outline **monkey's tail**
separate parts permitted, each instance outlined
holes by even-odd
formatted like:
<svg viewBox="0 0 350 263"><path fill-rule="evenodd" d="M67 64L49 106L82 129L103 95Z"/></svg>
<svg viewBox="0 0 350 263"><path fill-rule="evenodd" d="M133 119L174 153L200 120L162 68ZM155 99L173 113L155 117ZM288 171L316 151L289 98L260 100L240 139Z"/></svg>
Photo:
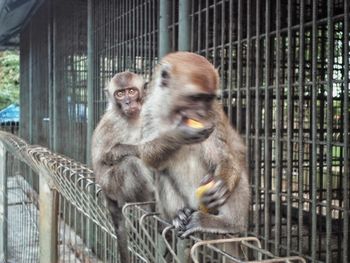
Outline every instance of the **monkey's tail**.
<svg viewBox="0 0 350 263"><path fill-rule="evenodd" d="M118 225L116 228L117 242L118 250L120 257L120 263L129 263L130 261L128 246L128 233L125 224L125 220L123 216L122 216L118 218ZM121 210L120 213L121 214L122 214Z"/></svg>

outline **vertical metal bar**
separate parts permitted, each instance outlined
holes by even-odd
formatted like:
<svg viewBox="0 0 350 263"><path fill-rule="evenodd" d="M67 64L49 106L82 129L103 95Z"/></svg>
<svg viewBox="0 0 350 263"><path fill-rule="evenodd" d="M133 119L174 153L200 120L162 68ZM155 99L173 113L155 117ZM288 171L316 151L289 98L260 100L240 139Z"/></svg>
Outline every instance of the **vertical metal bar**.
<svg viewBox="0 0 350 263"><path fill-rule="evenodd" d="M197 38L197 52L200 52L201 50L201 36L202 30L201 32L202 21L201 17L202 13L202 1L199 1L198 4L198 16L197 33L198 31Z"/></svg>
<svg viewBox="0 0 350 263"><path fill-rule="evenodd" d="M209 2L210 1L206 0L205 9L205 27L208 29L209 25ZM209 31L210 30L206 30L205 35L205 57L207 57L208 59L209 53L209 48L208 50L209 40Z"/></svg>
<svg viewBox="0 0 350 263"><path fill-rule="evenodd" d="M3 262L7 262L7 229L8 231L7 221L8 217L7 216L7 204L8 206L7 197L7 153L6 149L3 144L3 143L0 142L0 260Z"/></svg>
<svg viewBox="0 0 350 263"><path fill-rule="evenodd" d="M29 137L28 139L30 143L33 143L33 120L34 122L33 113L33 103L34 105L33 98L33 54L32 27L32 22L30 22L29 25L29 44L28 42L29 48L29 65L28 72L29 84L28 88L29 92L28 96L29 106Z"/></svg>
<svg viewBox="0 0 350 263"><path fill-rule="evenodd" d="M53 1L51 0L49 1L48 2L48 36L48 69L48 91L49 101L48 105L49 119L49 140L48 142L49 148L53 149L54 141L54 137L53 130L54 132L53 113Z"/></svg>
<svg viewBox="0 0 350 263"><path fill-rule="evenodd" d="M189 1L187 0L179 0L179 17L178 38L178 49L181 51L188 51L190 47L189 38L190 40L189 21Z"/></svg>
<svg viewBox="0 0 350 263"><path fill-rule="evenodd" d="M223 75L225 68L224 70L225 50L225 46L224 48L225 42L225 31L226 27L225 16L225 1L222 1L221 4L222 5L221 12L221 52L220 50L221 56L220 66L221 76L221 97L220 99L222 104L224 100L224 73Z"/></svg>
<svg viewBox="0 0 350 263"><path fill-rule="evenodd" d="M40 253L40 262L44 263L49 262L57 262L58 257L57 250L57 235L58 233L57 229L58 223L58 196L57 192L51 189L47 180L50 176L41 171L39 178L40 178L39 201L40 208L39 231Z"/></svg>
<svg viewBox="0 0 350 263"><path fill-rule="evenodd" d="M238 0L238 32L237 57L237 84L236 88L237 92L236 111L236 126L238 131L241 132L242 130L242 97L241 93L242 79L242 25L242 9L243 3L242 5L242 0Z"/></svg>
<svg viewBox="0 0 350 263"><path fill-rule="evenodd" d="M247 36L246 57L246 112L246 126L245 130L246 140L246 145L249 153L247 158L247 162L248 166L246 167L250 167L251 163L250 151L251 152L250 140L251 114L251 89L250 85L251 73L250 54L251 48L251 0L247 0Z"/></svg>
<svg viewBox="0 0 350 263"><path fill-rule="evenodd" d="M168 28L169 24L169 0L160 0L159 3L159 38L158 55L159 59L160 59L170 51L169 30Z"/></svg>
<svg viewBox="0 0 350 263"><path fill-rule="evenodd" d="M344 162L343 185L343 190L344 198L343 209L344 207L343 218L343 263L349 262L349 250L347 249L349 246L349 219L350 215L349 196L349 180L350 176L349 169L350 165L349 160L350 156L349 149L349 129L350 131L349 122L349 106L350 108L349 101L349 40L349 2L345 0L344 3L344 57L344 62L344 118Z"/></svg>
<svg viewBox="0 0 350 263"><path fill-rule="evenodd" d="M52 12L52 40L53 44L52 45L52 106L51 104L52 109L52 113L53 121L52 119L53 132L52 130L53 136L53 149L56 153L58 151L60 143L59 135L59 123L58 125L59 114L58 110L59 106L57 86L57 67L56 54L57 50L56 49L57 45L56 38L57 33L56 22L56 6L53 1Z"/></svg>
<svg viewBox="0 0 350 263"><path fill-rule="evenodd" d="M292 150L293 116L293 103L292 98L293 94L292 79L292 54L293 50L292 43L292 4L291 0L288 0L288 5L287 9L288 15L288 30L287 34L288 40L287 39L288 46L287 53L287 169L286 173L287 179L287 230L287 256L289 256L291 251L291 234L292 224L291 220L292 212L292 165L293 157Z"/></svg>
<svg viewBox="0 0 350 263"><path fill-rule="evenodd" d="M91 142L92 136L94 129L95 112L94 103L94 74L95 70L94 51L94 32L93 9L93 0L88 0L87 7L87 105L88 109L87 124L87 145L86 150L87 162L90 166L91 162Z"/></svg>
<svg viewBox="0 0 350 263"><path fill-rule="evenodd" d="M316 259L316 254L317 221L317 216L316 212L317 206L317 152L317 120L316 116L317 112L317 0L313 0L312 5L312 115L311 113L312 118L311 122L312 130L312 163L311 161L312 171L311 181L312 183L311 206L311 211L312 215L311 220L312 224L311 229L311 257L314 262Z"/></svg>
<svg viewBox="0 0 350 263"><path fill-rule="evenodd" d="M265 62L266 66L265 79L265 90L264 107L265 111L264 126L265 133L264 140L265 147L264 148L264 165L265 169L264 180L264 188L265 186L264 197L264 244L265 248L269 249L270 232L271 218L270 207L271 195L270 197L271 179L271 144L270 140L271 134L271 110L269 109L270 105L270 93L269 89L271 69L270 68L271 64L270 59L271 59L270 52L271 47L269 34L270 32L270 11L271 5L270 0L266 1L265 20L265 33L266 37L265 50Z"/></svg>
<svg viewBox="0 0 350 263"><path fill-rule="evenodd" d="M217 0L214 0L213 6L214 4L213 11L213 22L214 20L213 27L213 64L216 68L217 64L217 61L216 63L217 57L217 23Z"/></svg>
<svg viewBox="0 0 350 263"><path fill-rule="evenodd" d="M280 64L281 54L281 38L280 31L281 23L280 19L281 11L281 0L276 0L276 43L275 47L276 57L275 80L276 102L276 132L275 141L276 157L275 155L276 163L276 168L275 179L276 183L275 186L276 190L275 211L275 252L277 256L281 253L279 251L280 246L281 228L281 195L280 197L281 189L282 165L281 137L282 125L282 116L283 106L281 102L280 71L281 63Z"/></svg>
<svg viewBox="0 0 350 263"><path fill-rule="evenodd" d="M254 190L255 194L255 200L254 202L256 207L254 213L255 235L258 236L260 235L260 187L261 167L260 136L261 114L260 91L260 45L260 1L256 1L256 36L255 67L255 137L254 142L255 162L254 166L255 168L254 172L255 182L255 186Z"/></svg>
<svg viewBox="0 0 350 263"><path fill-rule="evenodd" d="M304 69L305 65L304 61L305 45L305 40L304 19L305 5L304 1L300 1L300 11L299 34L299 42L300 46L299 51L299 98L298 106L299 110L298 134L298 145L299 149L298 168L298 198L299 196L298 205L298 250L301 255L303 251L303 232L304 234L303 225L303 178L304 168L303 170L304 154L303 134L304 126L304 82L305 78Z"/></svg>
<svg viewBox="0 0 350 263"><path fill-rule="evenodd" d="M326 262L331 262L332 258L331 246L332 240L331 241L332 227L331 209L332 201L332 176L333 178L332 169L332 146L333 124L333 65L334 57L333 24L333 0L327 0L327 29L328 54L327 62L328 60L327 74L327 156L327 170L326 193L326 257Z"/></svg>
<svg viewBox="0 0 350 263"><path fill-rule="evenodd" d="M233 50L232 46L233 24L233 1L229 1L229 48L228 56L229 60L228 73L228 117L231 122L232 122L232 54L233 56L232 48ZM224 53L221 55L224 56ZM224 12L226 11L224 10L223 10ZM222 43L223 45L225 44L223 43Z"/></svg>

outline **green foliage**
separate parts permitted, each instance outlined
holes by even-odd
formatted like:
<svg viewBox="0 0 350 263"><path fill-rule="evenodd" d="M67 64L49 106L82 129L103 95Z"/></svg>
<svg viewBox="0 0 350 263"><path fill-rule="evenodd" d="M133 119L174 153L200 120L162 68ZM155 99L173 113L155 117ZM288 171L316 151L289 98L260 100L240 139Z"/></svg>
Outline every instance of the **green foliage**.
<svg viewBox="0 0 350 263"><path fill-rule="evenodd" d="M19 101L19 55L18 51L4 51L0 53L0 109L5 107L12 103L18 103Z"/></svg>

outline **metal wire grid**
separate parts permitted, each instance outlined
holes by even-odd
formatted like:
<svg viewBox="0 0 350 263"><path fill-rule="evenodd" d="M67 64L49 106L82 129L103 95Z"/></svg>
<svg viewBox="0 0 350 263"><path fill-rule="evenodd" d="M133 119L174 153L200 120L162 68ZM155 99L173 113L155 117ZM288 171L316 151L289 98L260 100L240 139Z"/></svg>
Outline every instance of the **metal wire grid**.
<svg viewBox="0 0 350 263"><path fill-rule="evenodd" d="M245 136L250 152L249 161L253 177L254 204L251 221L256 234L264 240L264 246L281 255L292 253L308 256L309 260L348 261L349 241L349 94L348 88L349 80L349 1L312 0L304 1L278 0L264 1L194 0L190 2L191 29L190 44L191 50L206 56L217 66L220 72L223 90L221 100L233 123ZM157 59L158 41L157 15L159 11L159 1L93 1L94 37L94 56L97 61L94 71L94 123L104 111L105 101L102 90L107 79L115 72L129 69L148 76ZM62 6L60 10L53 10L56 15L60 14L66 22L65 27L55 26L56 46L57 68L71 68L72 60L63 60L65 47L66 28L72 26L70 10L79 6ZM79 137L71 134L86 134L79 129L68 132L60 131L67 128L65 113L66 101L57 103L62 121L54 138L62 140L60 152L69 152L67 144L72 145L71 149L78 149L70 139ZM28 78L28 47L23 45L20 52L23 59L23 79ZM176 48L175 40L176 10L171 10L170 26L172 41L171 47ZM66 85L61 75L57 73L56 88ZM170 8L177 8L177 1L171 1ZM138 64L139 58L147 58L145 63ZM22 32L23 38L30 33L28 29ZM31 119L27 116L25 126Z"/></svg>
<svg viewBox="0 0 350 263"><path fill-rule="evenodd" d="M7 232L5 238L7 245L7 262L38 262L38 246L39 242L38 229L38 204L37 193L32 187L32 182L29 176L23 176L18 174L19 170L19 162L12 156L8 154L7 167L7 173L9 176L7 179L7 197L7 212L4 217L7 222Z"/></svg>
<svg viewBox="0 0 350 263"><path fill-rule="evenodd" d="M57 116L58 121L54 126L56 133L54 137L55 142L54 145L57 152L65 154L72 157L76 160L86 162L86 149L87 111L87 86L87 55L87 10L86 1L81 0L75 1L62 0L52 2L53 24L53 69L54 73L53 94L53 102L56 108L54 112Z"/></svg>
<svg viewBox="0 0 350 263"><path fill-rule="evenodd" d="M57 191L58 196L59 208L57 215L59 218L58 234L59 238L59 258L60 262L76 262L80 260L90 260L95 261L97 257L105 262L115 262L116 254L116 246L117 242L108 212L104 205L104 200L100 195L101 192L99 186L94 183L94 178L91 170L81 164L57 154L54 154L43 147L27 145L24 141L15 136L0 131L0 140L6 145L8 150L22 162L26 163L30 169L33 169L34 173L26 173L32 177L22 176L19 179L26 185L32 189L33 177L45 176L51 183L52 190ZM17 227L21 229L20 233L28 238L34 247L37 242L37 230L26 221L21 220L21 224L13 225L13 229L19 234ZM31 211L35 216L30 216L35 225L38 222L37 213L37 203ZM22 258L29 258L30 253L23 253ZM19 242L15 248L20 251L20 246L24 244ZM22 262L37 262L27 259ZM33 234L25 235L25 232L32 232ZM33 190L33 195L37 192ZM51 230L55 231L54 226Z"/></svg>
<svg viewBox="0 0 350 263"><path fill-rule="evenodd" d="M94 112L94 122L96 126L99 119L105 111L106 105L106 100L104 92L106 85L112 76L118 72L129 70L143 75L149 81L153 68L157 62L158 24L158 11L159 5L157 0L151 0L143 1L137 0L129 1L125 0L121 1L98 1L96 0L92 2L93 16L94 62L94 102L93 106Z"/></svg>
<svg viewBox="0 0 350 263"><path fill-rule="evenodd" d="M57 215L59 218L58 222L59 250L59 262L95 262L99 260L103 262L115 262L117 258L116 253L116 239L110 218L104 203L100 188L94 181L93 172L81 164L63 156L54 153L43 147L29 145L19 138L6 132L0 132L0 141L6 146L7 150L17 158L20 162L24 163L45 181L49 182L50 188L58 194L59 208ZM230 259L234 262L251 262L255 260L276 259L272 262L305 262L302 258L294 257L277 259L268 251L261 249L261 245L258 239L252 237L248 238L229 239L221 235L221 240L211 241L205 240L206 236L191 236L190 240L185 241L177 238L172 226L160 218L151 210L146 210L145 207L154 203L147 203L129 204L124 207L123 212L129 229L130 249L132 262L184 262L191 249L191 256L194 262L223 262L224 258ZM28 224L28 220L20 222L20 232L16 229L17 233L28 239L30 247L22 248L24 241L18 243L14 248L21 251L16 259L21 258L21 262L36 262L38 250L38 231L36 226L38 222L38 199L36 193L31 186L32 178L19 176L22 185L27 185L21 189L27 189L26 194L28 201L31 221L33 225ZM239 259L230 255L227 249L228 244L233 242L239 243L245 253L245 259ZM16 236L10 234L10 239L17 240ZM15 224L12 229L19 228ZM52 227L52 231L56 231L56 227Z"/></svg>
<svg viewBox="0 0 350 263"><path fill-rule="evenodd" d="M137 259L141 262L165 262L163 263L175 262L179 263L186 262L202 263L207 262L219 263L220 262L305 262L305 260L299 257L277 258L269 252L261 248L260 241L254 237L235 237L228 235L199 234L193 235L188 239L183 240L178 238L174 230L173 226L161 219L158 214L148 208L151 202L133 203L125 205L123 209L123 213L129 230L129 240L133 257L132 263ZM232 254L233 250L241 256Z"/></svg>
<svg viewBox="0 0 350 263"><path fill-rule="evenodd" d="M222 102L235 127L245 135L247 145L250 150L249 161L253 177L254 204L252 219L256 234L264 240L265 246L278 255L294 253L308 255L310 260L325 260L329 262L347 262L349 246L349 108L349 5L347 1L241 1L208 1L191 1L191 50L207 57L219 68L223 90Z"/></svg>

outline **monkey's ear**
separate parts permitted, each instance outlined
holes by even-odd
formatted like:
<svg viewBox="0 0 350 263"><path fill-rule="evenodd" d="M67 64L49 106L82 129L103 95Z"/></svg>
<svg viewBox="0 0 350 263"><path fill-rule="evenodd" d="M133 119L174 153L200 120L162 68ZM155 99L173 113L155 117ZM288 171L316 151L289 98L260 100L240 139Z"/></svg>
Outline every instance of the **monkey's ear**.
<svg viewBox="0 0 350 263"><path fill-rule="evenodd" d="M161 64L160 77L160 86L163 87L167 87L169 86L170 74L170 65L166 63L162 63L164 64Z"/></svg>

